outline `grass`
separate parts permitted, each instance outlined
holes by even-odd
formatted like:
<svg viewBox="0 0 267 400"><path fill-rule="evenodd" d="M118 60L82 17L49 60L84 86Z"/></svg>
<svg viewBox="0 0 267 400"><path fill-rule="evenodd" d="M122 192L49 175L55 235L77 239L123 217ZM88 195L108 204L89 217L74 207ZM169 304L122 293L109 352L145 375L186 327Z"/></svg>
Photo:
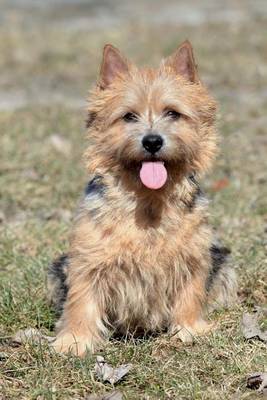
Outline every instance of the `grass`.
<svg viewBox="0 0 267 400"><path fill-rule="evenodd" d="M173 25L153 25L141 22L126 23L122 26L89 31L65 29L44 19L40 25L34 24L29 28L18 18L13 19L14 30L7 29L7 23L0 27L1 79L7 96L23 92L23 105L18 108L7 107L0 110L1 186L0 268L0 399L83 399L91 393L100 394L112 390L111 386L97 381L93 371L95 356L89 356L82 360L53 354L46 346L26 344L15 348L8 339L19 329L38 326L44 333L52 334L56 317L46 302L45 285L46 267L55 255L67 248L70 224L69 211L73 212L87 179L80 159L85 146L84 111L79 105L97 73L101 46L106 42L113 42L140 63L156 63L187 36L194 44L202 75L221 105L218 122L221 138L221 154L212 173L202 182L211 201L211 222L226 244L232 248L233 262L238 270L240 303L230 310L214 312L211 318L218 326L210 336L199 339L192 345L185 345L166 335L145 340L111 341L104 351L105 359L113 365L131 362L134 368L117 387L127 400L146 399L201 399L206 400L259 398L245 384L247 373L266 370L267 356L266 344L258 341L245 342L240 330L240 321L243 312L266 302L267 189L266 126L267 43L264 36L266 21L262 16L233 24L227 22L203 23L196 29L185 25L178 28ZM51 136L57 134L67 142L69 150L63 152L55 146ZM228 185L218 191L222 178Z"/></svg>

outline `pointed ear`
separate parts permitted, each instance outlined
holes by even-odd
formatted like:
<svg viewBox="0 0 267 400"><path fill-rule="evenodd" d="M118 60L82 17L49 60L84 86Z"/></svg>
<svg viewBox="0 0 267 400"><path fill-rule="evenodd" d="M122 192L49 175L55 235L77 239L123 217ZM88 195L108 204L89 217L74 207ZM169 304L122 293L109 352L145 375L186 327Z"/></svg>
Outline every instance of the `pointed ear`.
<svg viewBox="0 0 267 400"><path fill-rule="evenodd" d="M100 88L104 89L111 84L114 79L120 74L126 73L128 70L128 64L126 60L121 54L118 49L109 44L104 46L103 57L100 72Z"/></svg>
<svg viewBox="0 0 267 400"><path fill-rule="evenodd" d="M198 82L199 79L193 53L193 49L191 43L187 40L180 45L180 47L165 61L165 65L170 67L174 69L177 73L177 74L182 76L186 79L191 82Z"/></svg>

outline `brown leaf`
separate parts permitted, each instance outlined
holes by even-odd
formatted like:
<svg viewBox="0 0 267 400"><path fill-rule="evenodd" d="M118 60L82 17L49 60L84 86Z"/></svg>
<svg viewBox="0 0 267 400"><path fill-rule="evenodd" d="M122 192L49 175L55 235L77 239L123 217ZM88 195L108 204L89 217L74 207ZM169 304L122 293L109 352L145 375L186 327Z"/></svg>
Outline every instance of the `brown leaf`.
<svg viewBox="0 0 267 400"><path fill-rule="evenodd" d="M219 191L220 191L229 186L230 182L228 178L225 177L225 178L220 179L214 182L214 184L212 186L212 190L216 192Z"/></svg>
<svg viewBox="0 0 267 400"><path fill-rule="evenodd" d="M250 374L247 379L247 386L248 388L256 390L257 388L257 391L264 394L265 395L267 395L267 373L263 372L258 372L256 373Z"/></svg>
<svg viewBox="0 0 267 400"><path fill-rule="evenodd" d="M112 384L114 384L121 380L129 371L132 367L132 365L130 364L124 364L116 368L114 368L105 362L104 358L101 356L97 356L95 367L94 369L97 376L100 379L104 382L108 382Z"/></svg>
<svg viewBox="0 0 267 400"><path fill-rule="evenodd" d="M112 391L114 392L107 393L99 396L91 395L90 396L85 399L87 400L123 400L123 396L121 392L117 391Z"/></svg>
<svg viewBox="0 0 267 400"><path fill-rule="evenodd" d="M56 338L48 336L42 334L38 329L32 328L28 328L24 330L19 330L11 339L13 343L22 344L28 343L30 342L36 344L41 343L39 342L45 343L49 343L51 342Z"/></svg>
<svg viewBox="0 0 267 400"><path fill-rule="evenodd" d="M259 313L257 312L253 314L249 313L244 313L242 319L242 331L245 338L248 339L257 338L262 341L267 342L267 331L263 331L260 329L258 321L259 317Z"/></svg>

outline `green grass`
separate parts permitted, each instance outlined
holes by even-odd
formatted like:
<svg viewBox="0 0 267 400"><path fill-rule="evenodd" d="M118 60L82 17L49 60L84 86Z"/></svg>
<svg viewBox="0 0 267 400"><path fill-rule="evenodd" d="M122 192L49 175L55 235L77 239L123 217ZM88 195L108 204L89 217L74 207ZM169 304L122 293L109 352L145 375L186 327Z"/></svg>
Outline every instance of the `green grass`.
<svg viewBox="0 0 267 400"><path fill-rule="evenodd" d="M220 156L212 173L202 182L211 201L211 222L225 242L232 250L233 262L238 269L240 302L232 310L215 312L211 317L218 327L210 336L196 340L195 345L185 345L166 335L145 340L111 341L103 352L106 360L113 365L132 362L133 368L117 388L123 392L125 399L198 399L217 400L258 398L245 384L247 374L267 368L267 345L257 341L245 342L240 331L240 320L244 311L266 303L267 187L266 94L264 90L267 83L266 61L267 45L264 35L267 21L259 16L257 20L231 25L224 23L206 23L195 29L185 26L177 30L176 25L154 26L140 22L91 32L50 28L48 21L44 21L39 30L36 24L30 29L15 19L13 31L5 25L0 27L1 75L6 93L27 88L30 101L20 109L0 110L1 187L0 261L0 399L84 399L90 393L103 393L113 389L110 385L97 381L93 371L95 356L89 356L82 360L53 354L48 347L28 345L16 347L10 343L10 337L20 328L37 327L47 334L52 334L56 316L46 303L45 283L46 267L55 255L67 248L71 222L66 212L74 210L86 180L81 158L86 145L84 123L85 111L77 106L77 99L82 102L97 72L101 47L106 42L113 42L140 63L157 63L162 55L167 55L186 36L194 43L201 73L221 105L218 124L222 139ZM68 155L59 152L50 141L53 134L58 134L67 140L72 149ZM214 183L223 178L229 179L229 185L220 191L214 191ZM56 103L54 94L61 94L62 101Z"/></svg>

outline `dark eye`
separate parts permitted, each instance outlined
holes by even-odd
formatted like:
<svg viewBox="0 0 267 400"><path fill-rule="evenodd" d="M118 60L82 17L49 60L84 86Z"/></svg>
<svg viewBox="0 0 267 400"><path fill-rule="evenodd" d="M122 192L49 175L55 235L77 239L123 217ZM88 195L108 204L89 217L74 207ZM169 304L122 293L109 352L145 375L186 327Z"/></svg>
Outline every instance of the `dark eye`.
<svg viewBox="0 0 267 400"><path fill-rule="evenodd" d="M126 122L137 122L138 120L138 118L136 114L129 112L130 113L126 113L123 117L123 120Z"/></svg>
<svg viewBox="0 0 267 400"><path fill-rule="evenodd" d="M178 112L174 110L167 110L164 115L167 117L169 117L174 120L176 120L180 118L181 114Z"/></svg>

